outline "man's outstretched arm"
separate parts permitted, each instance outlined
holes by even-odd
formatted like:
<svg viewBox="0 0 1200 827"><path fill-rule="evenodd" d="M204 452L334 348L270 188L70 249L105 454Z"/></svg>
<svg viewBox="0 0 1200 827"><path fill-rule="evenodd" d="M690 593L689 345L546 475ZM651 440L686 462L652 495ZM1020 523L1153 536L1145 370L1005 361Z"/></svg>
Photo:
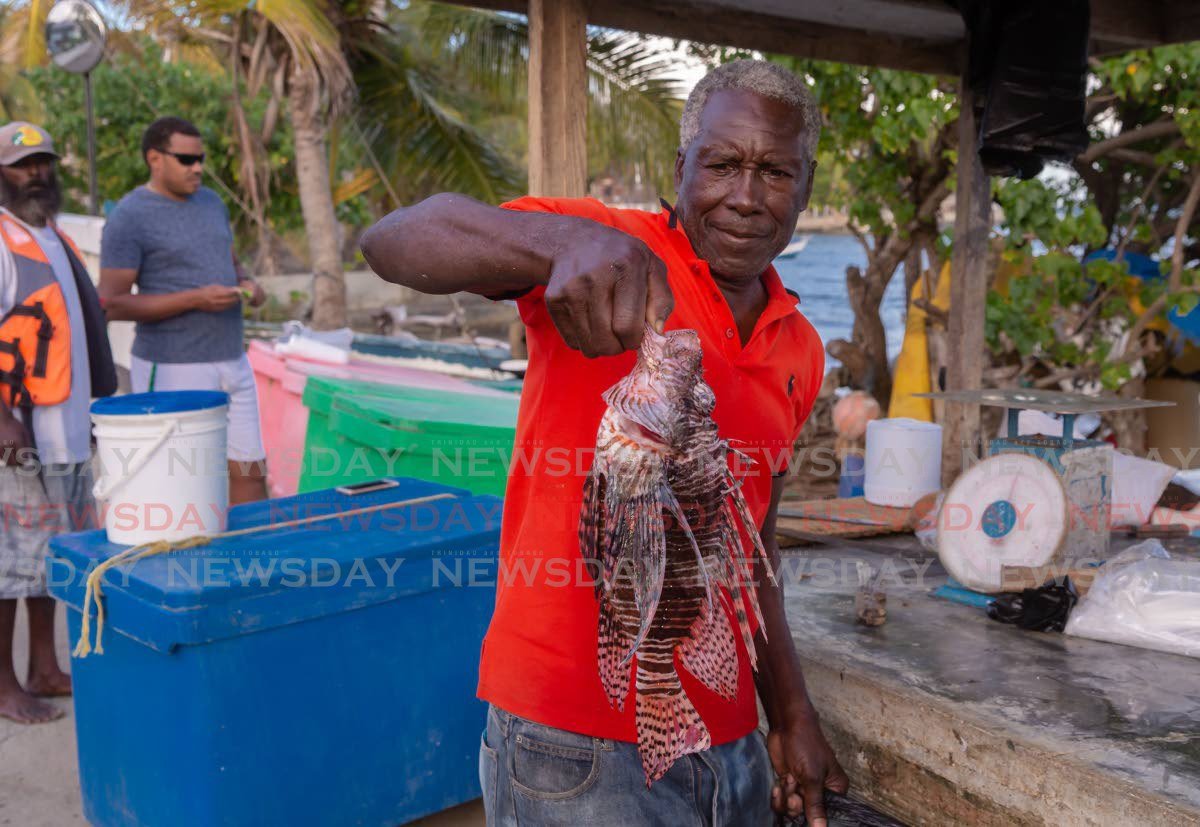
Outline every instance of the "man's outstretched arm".
<svg viewBox="0 0 1200 827"><path fill-rule="evenodd" d="M820 728L818 716L810 701L784 609L782 581L772 584L766 576L764 563L757 559L755 566L755 579L764 626L755 639L758 666L756 683L769 723L768 749L778 780L772 794L772 808L795 818L803 812L813 827L826 827L822 792L826 789L845 794L849 782ZM762 539L773 571L780 572L780 554L775 538L775 528L779 503L782 496L784 477L773 479L771 500L762 529Z"/></svg>
<svg viewBox="0 0 1200 827"><path fill-rule="evenodd" d="M365 233L359 243L369 266L384 279L425 293L444 294L464 291L491 297L517 295L544 284L547 310L567 344L588 356L611 355L639 346L645 324L662 326L673 305L663 263L641 241L604 224L575 216L501 209L458 194L440 194L387 215Z"/></svg>

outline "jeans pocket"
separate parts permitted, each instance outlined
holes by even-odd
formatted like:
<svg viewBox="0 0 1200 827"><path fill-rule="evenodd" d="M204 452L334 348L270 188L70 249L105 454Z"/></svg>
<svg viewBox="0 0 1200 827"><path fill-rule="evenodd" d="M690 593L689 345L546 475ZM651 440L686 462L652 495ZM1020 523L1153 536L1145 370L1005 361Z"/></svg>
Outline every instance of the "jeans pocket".
<svg viewBox="0 0 1200 827"><path fill-rule="evenodd" d="M513 791L529 798L547 801L563 801L579 796L592 786L598 776L600 763L600 752L594 739L553 731L548 738L533 737L525 731L516 735L512 751L510 774Z"/></svg>
<svg viewBox="0 0 1200 827"><path fill-rule="evenodd" d="M487 744L487 732L485 728L481 736L479 759L479 776L485 813L486 824L496 824L496 792L499 758L497 751Z"/></svg>

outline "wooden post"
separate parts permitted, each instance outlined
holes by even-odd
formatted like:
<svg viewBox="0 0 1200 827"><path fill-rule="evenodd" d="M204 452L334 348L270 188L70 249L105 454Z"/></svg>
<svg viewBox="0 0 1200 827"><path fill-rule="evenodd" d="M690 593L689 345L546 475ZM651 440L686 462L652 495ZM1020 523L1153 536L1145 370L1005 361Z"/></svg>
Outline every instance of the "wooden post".
<svg viewBox="0 0 1200 827"><path fill-rule="evenodd" d="M969 390L981 387L984 361L985 302L988 285L988 245L991 227L990 179L983 170L978 154L978 127L974 112L972 93L965 79L961 84L958 144L956 203L948 345L954 356L948 363L947 390ZM975 404L946 403L943 450L943 485L950 485L963 469L965 460L980 455L980 408Z"/></svg>
<svg viewBox="0 0 1200 827"><path fill-rule="evenodd" d="M530 31L528 120L529 124L529 191L533 196L580 197L586 195L587 159L587 137L586 0L529 0L529 27Z"/></svg>

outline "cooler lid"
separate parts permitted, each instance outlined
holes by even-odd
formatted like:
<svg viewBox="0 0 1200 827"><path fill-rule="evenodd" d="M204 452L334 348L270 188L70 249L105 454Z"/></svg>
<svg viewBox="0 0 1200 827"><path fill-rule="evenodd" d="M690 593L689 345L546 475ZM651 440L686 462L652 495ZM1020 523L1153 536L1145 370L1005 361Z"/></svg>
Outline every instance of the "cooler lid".
<svg viewBox="0 0 1200 827"><path fill-rule="evenodd" d="M352 413L352 419L340 418L333 426L339 433L354 428L355 420L365 420L375 425L404 432L418 432L458 438L480 438L510 442L515 432L519 402L517 398L466 398L458 394L446 394L439 397L416 399L338 394L333 401L333 410ZM370 428L372 434L377 433L377 428Z"/></svg>
<svg viewBox="0 0 1200 827"><path fill-rule="evenodd" d="M90 413L109 416L163 414L189 412L224 406L230 401L227 393L219 391L197 390L180 390L176 391L159 391L113 396L99 399L91 404Z"/></svg>
<svg viewBox="0 0 1200 827"><path fill-rule="evenodd" d="M457 399L460 404L469 404L469 400L478 400L477 396L438 389L399 384L391 384L325 376L310 375L307 380L304 391L303 402L309 409L328 414L332 406L334 397L339 395L359 397L363 396L397 398L420 400L437 400L448 396Z"/></svg>
<svg viewBox="0 0 1200 827"><path fill-rule="evenodd" d="M161 650L249 633L442 588L466 586L493 588L502 500L416 479L394 478L394 488L352 495L331 489L234 507L229 514L229 531L271 524L280 527L246 535L216 539L211 544L151 557L107 571L104 580L106 626ZM53 539L48 571L53 596L81 609L87 573L99 562L129 548L109 543L103 530L62 535ZM283 525L300 519L327 517L305 525ZM493 580L480 580L491 565Z"/></svg>

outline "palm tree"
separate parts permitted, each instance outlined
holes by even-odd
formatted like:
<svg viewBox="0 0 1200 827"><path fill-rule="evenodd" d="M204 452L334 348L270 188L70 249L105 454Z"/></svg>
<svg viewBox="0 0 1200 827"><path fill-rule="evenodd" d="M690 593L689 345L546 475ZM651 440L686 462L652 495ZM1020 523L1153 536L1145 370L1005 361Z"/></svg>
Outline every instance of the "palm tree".
<svg viewBox="0 0 1200 827"><path fill-rule="evenodd" d="M45 53L45 48L42 30L49 3L44 0L33 0L27 5L17 7L10 3L0 4L0 123L19 117L30 120L41 120L41 108L33 88L20 72L40 62Z"/></svg>
<svg viewBox="0 0 1200 827"><path fill-rule="evenodd" d="M313 273L313 326L321 330L345 325L345 289L341 261L341 247L328 162L328 125L346 112L354 94L353 76L346 59L339 24L356 14L360 3L314 0L118 0L110 4L130 25L144 29L161 42L174 44L180 49L205 50L230 67L235 84L234 115L243 150L243 181L265 237L262 149L284 105L292 128L298 189ZM257 133L250 129L239 95L242 77L253 93L269 82L272 102Z"/></svg>
<svg viewBox="0 0 1200 827"><path fill-rule="evenodd" d="M667 47L639 36L591 26L588 32L587 62L589 103L588 122L589 157L593 173L615 163L634 166L663 193L670 189L684 89L672 75L678 57ZM523 113L528 80L529 28L525 17L440 3L414 1L401 20L416 32L440 60L447 60L467 76L472 89L487 95L492 103L506 111Z"/></svg>
<svg viewBox="0 0 1200 827"><path fill-rule="evenodd" d="M518 145L523 142L528 30L524 18L416 0L401 10L384 3L349 0L110 0L104 8L120 20L114 32L122 48L137 48L123 33L134 29L158 41L168 58L223 68L232 78L231 116L241 150L240 186L248 215L259 229L259 252L270 251L272 234L266 214L272 184L265 150L283 119L291 123L297 186L314 279L312 324L321 329L345 324L345 292L336 201L381 186L393 208L433 190L454 189L494 202L522 191L523 175L510 156L474 124L483 108L507 117ZM591 150L595 159L630 158L646 176L668 182L679 107L676 85L666 77L670 58L633 37L598 30L590 33ZM35 63L44 60L44 48L36 45L49 1L32 0L18 12L22 26L5 26L11 54ZM330 171L337 153L355 158L359 171L335 188ZM258 122L251 124L246 101L267 98ZM4 89L4 66L20 65L13 58L0 64L0 89Z"/></svg>

